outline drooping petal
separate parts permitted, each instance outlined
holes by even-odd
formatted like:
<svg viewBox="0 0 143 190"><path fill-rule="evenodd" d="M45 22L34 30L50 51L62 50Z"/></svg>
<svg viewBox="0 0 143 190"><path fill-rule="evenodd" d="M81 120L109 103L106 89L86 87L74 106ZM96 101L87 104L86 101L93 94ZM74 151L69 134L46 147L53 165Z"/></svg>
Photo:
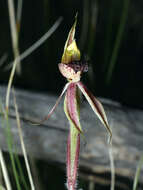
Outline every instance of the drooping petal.
<svg viewBox="0 0 143 190"><path fill-rule="evenodd" d="M77 82L77 84L79 88L84 95L87 100L89 103L94 112L98 117L105 127L109 133L110 137L109 142L110 142L112 137L112 133L109 126L106 115L104 109L102 105L95 97L86 87L82 82Z"/></svg>
<svg viewBox="0 0 143 190"><path fill-rule="evenodd" d="M79 119L78 107L77 98L77 87L76 83L70 83L70 85L68 86L65 98L64 105L64 110L68 119L75 127L81 134L82 132L82 131Z"/></svg>
<svg viewBox="0 0 143 190"><path fill-rule="evenodd" d="M44 121L48 119L52 114L59 103L63 95L68 88L70 84L71 83L67 83L63 89L62 92L58 98L55 104L52 109L51 109L49 113L43 120Z"/></svg>
<svg viewBox="0 0 143 190"><path fill-rule="evenodd" d="M58 105L63 95L67 89L70 83L67 83L64 87L61 94L60 95L57 100L55 104L52 109L51 109L49 113L44 119L39 122L31 121L30 119L31 124L34 125L40 125L47 120L48 120Z"/></svg>

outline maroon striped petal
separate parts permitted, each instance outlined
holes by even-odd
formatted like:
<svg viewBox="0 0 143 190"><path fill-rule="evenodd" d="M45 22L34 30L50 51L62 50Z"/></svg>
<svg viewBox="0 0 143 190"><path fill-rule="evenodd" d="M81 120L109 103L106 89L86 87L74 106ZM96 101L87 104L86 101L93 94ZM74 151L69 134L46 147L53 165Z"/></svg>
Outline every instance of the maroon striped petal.
<svg viewBox="0 0 143 190"><path fill-rule="evenodd" d="M94 112L98 117L105 127L109 133L110 137L110 139L109 139L111 142L112 134L112 133L109 126L106 115L104 109L102 105L95 97L86 87L82 82L77 82L77 84L79 88L84 95L87 100L89 103Z"/></svg>
<svg viewBox="0 0 143 190"><path fill-rule="evenodd" d="M70 84L71 83L67 83L64 87L61 94L60 95L57 100L55 104L52 109L51 109L49 113L40 123L40 124L49 119L49 118L52 114L58 105L63 95L67 89Z"/></svg>
<svg viewBox="0 0 143 190"><path fill-rule="evenodd" d="M77 87L76 83L70 83L67 89L64 105L64 109L67 117L69 121L73 123L73 124L80 133L82 133L82 131L79 119L78 107L77 102Z"/></svg>
<svg viewBox="0 0 143 190"><path fill-rule="evenodd" d="M71 82L69 86L66 93L64 104L64 110L67 117L69 121L70 125L70 129L67 146L67 186L68 190L74 190L76 189L77 173L79 156L80 142L80 134L82 131L80 124L79 116L78 103L77 89L78 90L76 83Z"/></svg>

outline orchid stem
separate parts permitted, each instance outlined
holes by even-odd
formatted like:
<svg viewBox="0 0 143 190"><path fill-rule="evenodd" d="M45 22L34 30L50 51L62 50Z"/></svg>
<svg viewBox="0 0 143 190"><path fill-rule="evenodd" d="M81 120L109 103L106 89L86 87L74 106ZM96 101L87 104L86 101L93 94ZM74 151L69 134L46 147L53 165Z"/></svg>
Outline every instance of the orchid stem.
<svg viewBox="0 0 143 190"><path fill-rule="evenodd" d="M77 129L73 126L74 127L71 127L68 139L67 148L67 186L68 190L76 190L76 186L78 165L79 158L80 142L80 135Z"/></svg>

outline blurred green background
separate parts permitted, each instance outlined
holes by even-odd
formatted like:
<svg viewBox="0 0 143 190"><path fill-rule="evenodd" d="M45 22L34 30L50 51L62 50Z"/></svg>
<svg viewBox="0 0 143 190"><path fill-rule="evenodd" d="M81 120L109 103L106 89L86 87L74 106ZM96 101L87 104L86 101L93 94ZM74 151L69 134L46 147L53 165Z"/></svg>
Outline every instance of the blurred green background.
<svg viewBox="0 0 143 190"><path fill-rule="evenodd" d="M90 65L89 72L82 78L85 82L96 95L113 99L130 106L143 107L143 102L142 98L143 92L143 85L142 87L143 77L142 72L143 66L142 62L143 58L143 39L142 35L143 27L142 23L143 19L143 2L140 0L136 1L130 0L82 0L63 1L53 0L32 0L28 1L24 0L23 3L20 35L19 40L19 47L21 53L41 37L53 24L60 16L64 17L62 23L53 35L38 49L24 60L22 62L22 74L15 77L14 83L19 87L31 90L39 90L47 92L59 93L64 85L65 81L58 71L57 64L60 62L63 49L69 30L73 23L76 12L78 12L78 22L76 34L77 41L83 56L88 60ZM1 0L0 3L0 58L6 53L8 56L4 64L0 69L0 82L6 84L7 82L10 71L5 71L4 69L7 64L13 60L13 56L11 43L11 39L8 14L7 1ZM15 1L15 6L17 6L17 1Z"/></svg>

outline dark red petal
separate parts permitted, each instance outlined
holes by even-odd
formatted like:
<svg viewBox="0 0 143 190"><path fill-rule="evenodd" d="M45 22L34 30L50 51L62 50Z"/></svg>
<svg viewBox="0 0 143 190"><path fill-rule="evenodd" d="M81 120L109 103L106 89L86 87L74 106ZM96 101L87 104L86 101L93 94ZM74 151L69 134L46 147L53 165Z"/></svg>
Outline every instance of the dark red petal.
<svg viewBox="0 0 143 190"><path fill-rule="evenodd" d="M110 135L110 140L111 142L112 134L112 133L109 126L106 115L104 109L102 105L95 97L86 87L82 82L77 82L77 84L79 88L82 92L92 108L94 112L98 117L108 131Z"/></svg>
<svg viewBox="0 0 143 190"><path fill-rule="evenodd" d="M65 112L69 120L70 120L80 133L82 133L82 130L80 125L79 116L77 102L77 87L76 83L70 83L70 84L67 90L65 99L65 103L64 108L65 108Z"/></svg>

